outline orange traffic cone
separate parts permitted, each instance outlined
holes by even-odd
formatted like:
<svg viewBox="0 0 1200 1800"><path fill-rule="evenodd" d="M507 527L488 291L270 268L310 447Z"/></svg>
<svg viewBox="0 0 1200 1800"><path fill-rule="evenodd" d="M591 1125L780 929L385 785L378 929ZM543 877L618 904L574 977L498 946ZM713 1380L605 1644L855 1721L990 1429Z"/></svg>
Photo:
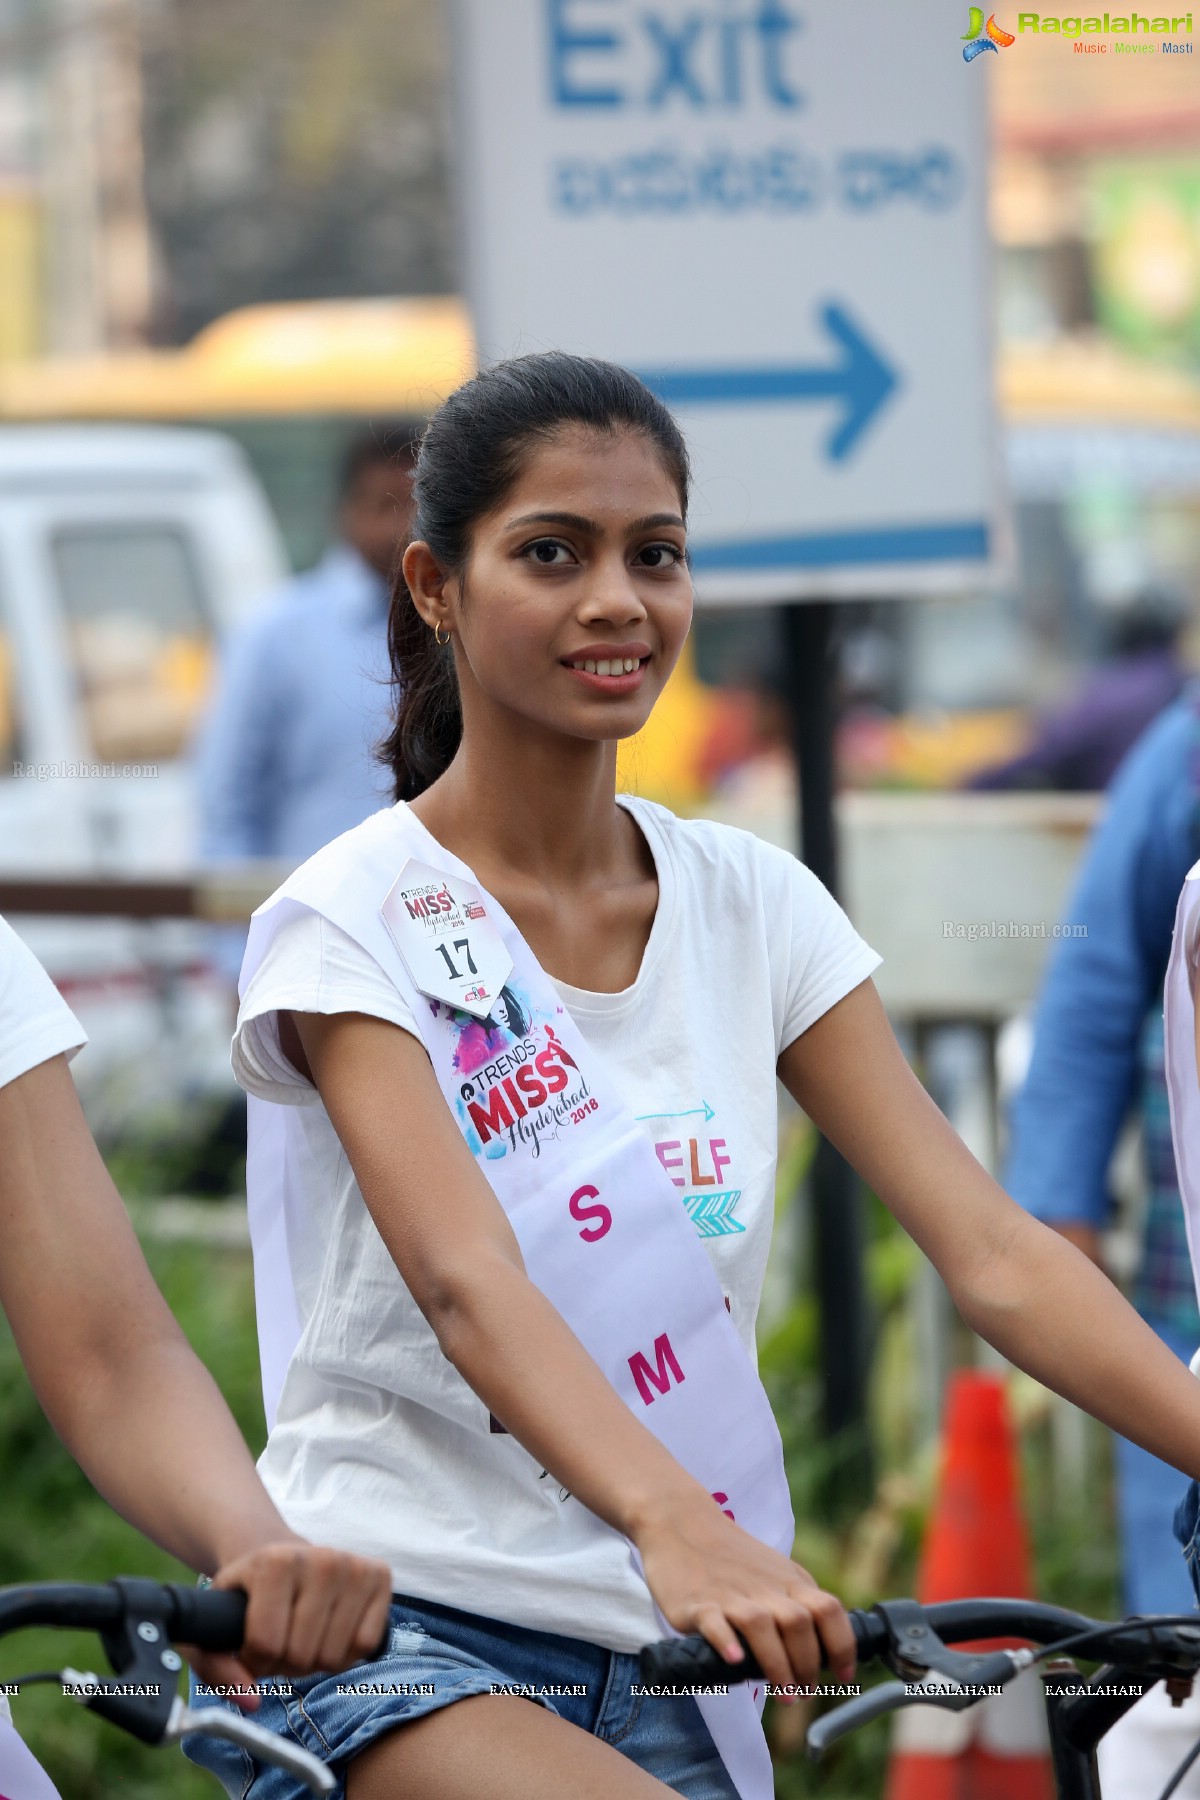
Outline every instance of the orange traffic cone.
<svg viewBox="0 0 1200 1800"><path fill-rule="evenodd" d="M918 1571L918 1598L924 1603L980 1596L1029 1597L1032 1590L1027 1536L1019 1505L1015 1448L1008 1422L1003 1383L999 1375L959 1370L948 1387L938 1488ZM1054 1788L1039 1676L1028 1670L997 1695L960 1714L919 1705L900 1714L895 1725L885 1800L1052 1800Z"/></svg>

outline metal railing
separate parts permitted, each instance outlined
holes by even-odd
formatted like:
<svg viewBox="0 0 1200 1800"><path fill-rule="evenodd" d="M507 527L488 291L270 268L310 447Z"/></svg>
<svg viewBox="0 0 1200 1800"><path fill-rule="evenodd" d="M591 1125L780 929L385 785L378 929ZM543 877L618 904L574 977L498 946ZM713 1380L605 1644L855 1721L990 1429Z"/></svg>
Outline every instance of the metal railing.
<svg viewBox="0 0 1200 1800"><path fill-rule="evenodd" d="M291 865L272 862L249 863L172 878L115 878L63 873L20 874L0 872L0 915L149 919L156 918L192 919L215 924L245 923L255 908L287 877Z"/></svg>

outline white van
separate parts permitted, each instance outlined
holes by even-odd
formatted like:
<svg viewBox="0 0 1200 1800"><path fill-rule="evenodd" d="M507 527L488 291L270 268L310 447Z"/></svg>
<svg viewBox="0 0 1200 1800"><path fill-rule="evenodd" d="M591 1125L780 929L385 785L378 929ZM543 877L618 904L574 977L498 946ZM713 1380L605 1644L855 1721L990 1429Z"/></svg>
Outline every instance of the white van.
<svg viewBox="0 0 1200 1800"><path fill-rule="evenodd" d="M218 636L287 574L282 542L264 496L240 448L217 432L141 425L0 426L0 872L7 874L171 875L188 871L195 863L195 812L187 751L211 682ZM228 1000L206 968L204 931L184 921L82 921L15 917L16 928L45 963L94 1040L76 1070L95 1124L113 1129L161 1101L227 1084Z"/></svg>

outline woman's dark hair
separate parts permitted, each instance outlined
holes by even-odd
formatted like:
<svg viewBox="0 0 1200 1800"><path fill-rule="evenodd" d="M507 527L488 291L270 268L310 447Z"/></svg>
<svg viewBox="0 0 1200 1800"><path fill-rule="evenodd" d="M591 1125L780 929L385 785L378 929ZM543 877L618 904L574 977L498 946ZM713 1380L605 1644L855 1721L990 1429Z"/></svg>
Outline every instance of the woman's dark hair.
<svg viewBox="0 0 1200 1800"><path fill-rule="evenodd" d="M510 359L483 370L451 394L431 419L422 437L413 480L414 509L410 541L426 541L444 572L459 574L467 563L475 523L498 505L519 477L529 455L564 426L578 424L600 432L636 431L655 445L679 490L681 510L686 519L690 472L685 440L667 408L635 375L615 364L556 351ZM395 709L393 728L377 747L376 758L392 770L395 799L413 800L445 771L461 742L462 718L451 646L439 646L412 601L397 558L389 616L388 642Z"/></svg>

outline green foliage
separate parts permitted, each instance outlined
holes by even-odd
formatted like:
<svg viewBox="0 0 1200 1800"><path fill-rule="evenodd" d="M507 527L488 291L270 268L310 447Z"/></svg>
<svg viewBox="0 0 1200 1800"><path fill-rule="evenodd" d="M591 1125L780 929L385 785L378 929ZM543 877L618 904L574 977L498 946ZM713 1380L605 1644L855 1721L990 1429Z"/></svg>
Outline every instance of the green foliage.
<svg viewBox="0 0 1200 1800"><path fill-rule="evenodd" d="M113 1142L103 1142L105 1159L116 1186L128 1203L150 1202L164 1195L184 1195L197 1198L219 1198L245 1192L245 1118L224 1099L166 1105L154 1114L140 1112L136 1131L123 1130Z"/></svg>
<svg viewBox="0 0 1200 1800"><path fill-rule="evenodd" d="M122 1573L191 1582L193 1573L141 1537L100 1499L62 1447L37 1405L8 1331L0 1320L0 1468L8 1473L2 1489L3 1528L0 1532L0 1585L47 1579L105 1580ZM104 1724L49 1685L27 1689L15 1703L21 1733L67 1800L213 1800L223 1791L213 1778L189 1764L177 1749L153 1750ZM193 1345L215 1375L255 1453L265 1440L248 1257L217 1250L145 1244L154 1274ZM0 1641L0 1679L12 1680L23 1672L67 1666L109 1672L99 1641L89 1634L29 1631Z"/></svg>
<svg viewBox="0 0 1200 1800"><path fill-rule="evenodd" d="M911 1591L925 1497L909 1481L889 1478L890 1462L885 1462L873 1503L865 1510L849 1496L834 1501L830 1475L840 1458L822 1429L817 1302L812 1293L798 1295L759 1343L759 1366L780 1430L797 1529L793 1554L822 1586L837 1593L848 1605L867 1604L888 1594ZM776 1763L776 1792L780 1800L860 1800L881 1793L887 1746L886 1732L878 1729L852 1735L815 1769L803 1756L803 1729L812 1711L802 1703L792 1708L769 1703L765 1720ZM877 1323L871 1423L889 1407L889 1383L880 1384L880 1372L906 1366L894 1353L896 1332L903 1329L903 1305L914 1265L914 1247L882 1207L872 1201L868 1214L866 1277L870 1302ZM800 1204L801 1183L811 1163L816 1133L800 1121L781 1147L776 1210L777 1225L788 1208ZM871 1429L872 1447L878 1459L881 1433ZM894 1430L881 1437L894 1446Z"/></svg>

